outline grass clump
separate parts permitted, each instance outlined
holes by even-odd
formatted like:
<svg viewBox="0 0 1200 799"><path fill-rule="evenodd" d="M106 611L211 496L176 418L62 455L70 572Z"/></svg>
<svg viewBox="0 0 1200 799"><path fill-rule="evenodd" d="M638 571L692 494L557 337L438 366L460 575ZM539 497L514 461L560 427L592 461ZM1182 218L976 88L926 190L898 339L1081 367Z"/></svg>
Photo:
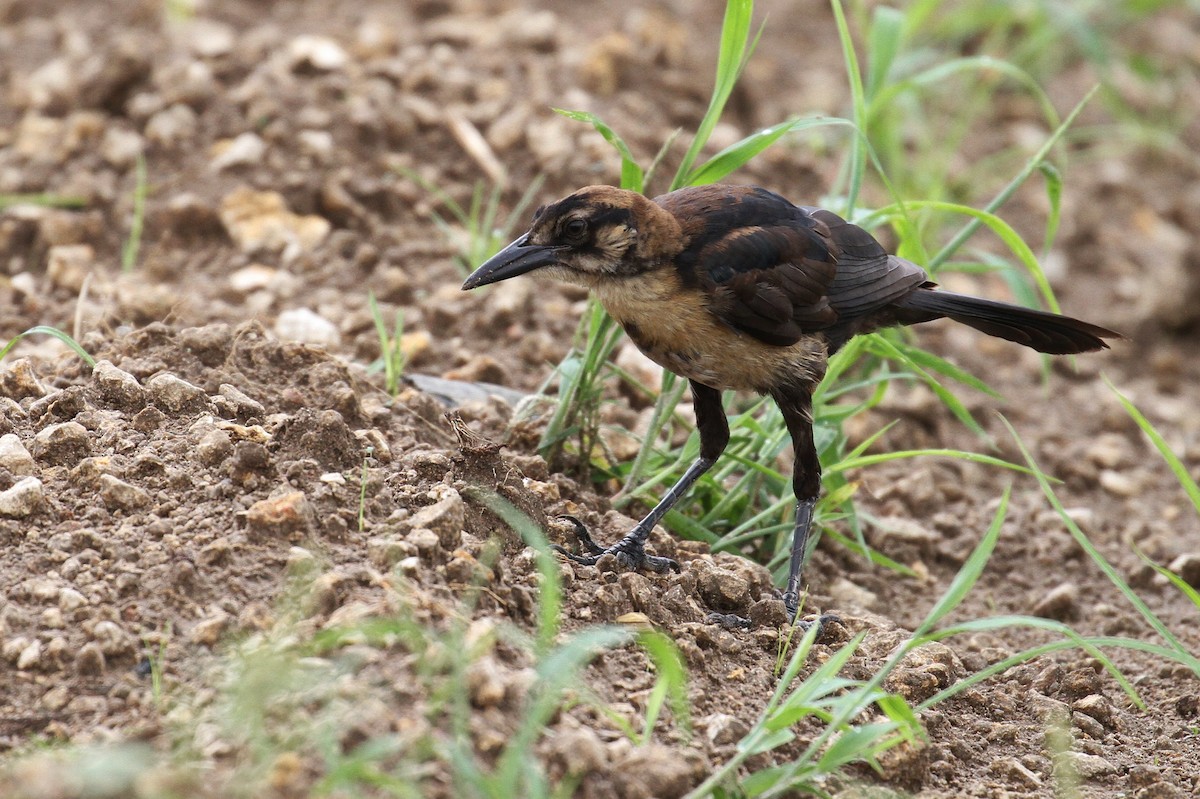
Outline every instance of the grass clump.
<svg viewBox="0 0 1200 799"><path fill-rule="evenodd" d="M372 372L383 371L385 390L393 397L398 395L402 386L402 379L408 356L404 346L404 318L402 309L396 309L390 328L386 321L373 293L368 293L368 305L379 342L380 356L368 369Z"/></svg>

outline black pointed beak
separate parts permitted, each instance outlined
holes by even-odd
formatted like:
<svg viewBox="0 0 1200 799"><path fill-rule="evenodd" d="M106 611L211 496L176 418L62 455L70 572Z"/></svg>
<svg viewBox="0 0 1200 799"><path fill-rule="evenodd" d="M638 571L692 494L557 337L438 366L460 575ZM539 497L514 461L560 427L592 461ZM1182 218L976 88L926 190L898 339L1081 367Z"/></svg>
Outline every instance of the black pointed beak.
<svg viewBox="0 0 1200 799"><path fill-rule="evenodd" d="M528 235L524 235L513 242L485 262L468 277L462 286L462 290L468 290L521 275L542 267L553 265L558 262L557 253L559 248L541 245L532 245L528 243Z"/></svg>

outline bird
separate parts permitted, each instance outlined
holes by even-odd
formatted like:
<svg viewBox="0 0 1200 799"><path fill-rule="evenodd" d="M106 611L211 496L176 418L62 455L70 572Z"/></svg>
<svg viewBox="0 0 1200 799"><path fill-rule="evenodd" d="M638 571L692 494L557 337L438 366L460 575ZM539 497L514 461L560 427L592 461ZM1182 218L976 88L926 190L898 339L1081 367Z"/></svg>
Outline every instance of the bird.
<svg viewBox="0 0 1200 799"><path fill-rule="evenodd" d="M462 285L464 291L528 274L587 287L645 356L689 381L700 444L698 457L652 509L622 538L607 548L596 544L581 521L571 518L584 555L554 547L574 562L592 566L609 553L627 568L663 573L681 570L676 560L649 554L644 546L654 526L726 449L730 435L721 393L732 388L772 397L792 438L794 461L792 480L796 503L788 577L782 596L789 621L797 616L810 528L821 487L821 467L813 436L812 399L830 357L856 335L945 318L1050 355L1104 350L1119 333L1067 316L943 290L917 264L891 254L869 232L828 210L795 204L779 194L758 186L712 184L682 188L654 198L610 186L588 186L537 210L528 230L477 268Z"/></svg>

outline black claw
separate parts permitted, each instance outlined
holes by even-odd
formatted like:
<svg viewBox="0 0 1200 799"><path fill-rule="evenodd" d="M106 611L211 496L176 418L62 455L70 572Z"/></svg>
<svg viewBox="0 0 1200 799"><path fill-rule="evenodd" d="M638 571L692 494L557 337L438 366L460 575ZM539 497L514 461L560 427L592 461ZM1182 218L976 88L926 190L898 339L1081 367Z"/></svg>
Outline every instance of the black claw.
<svg viewBox="0 0 1200 799"><path fill-rule="evenodd" d="M796 620L795 623L803 635L806 634L814 624L817 629L815 640L817 642L821 642L830 637L832 627L838 627L845 628L845 624L841 617L835 614L829 613L819 615L816 619L808 620Z"/></svg>
<svg viewBox="0 0 1200 799"><path fill-rule="evenodd" d="M673 559L646 554L643 543L649 532L638 527L615 544L606 548L600 547L592 538L586 526L576 517L564 514L557 517L573 523L576 538L582 547L591 554L585 555L577 555L558 545L552 545L555 550L575 563L587 566L594 566L604 554L613 554L621 565L627 569L665 574L671 571L677 573L681 572L680 564Z"/></svg>
<svg viewBox="0 0 1200 799"><path fill-rule="evenodd" d="M606 550L595 543L591 536L587 526L575 516L567 514L563 514L556 517L571 522L574 527L575 536L580 543L587 551L593 555L598 555L603 554ZM555 546L557 549L565 554L569 554L563 548Z"/></svg>
<svg viewBox="0 0 1200 799"><path fill-rule="evenodd" d="M734 614L723 614L714 612L710 612L706 617L706 621L710 623L716 624L728 630L743 630L752 628L754 624L751 620Z"/></svg>

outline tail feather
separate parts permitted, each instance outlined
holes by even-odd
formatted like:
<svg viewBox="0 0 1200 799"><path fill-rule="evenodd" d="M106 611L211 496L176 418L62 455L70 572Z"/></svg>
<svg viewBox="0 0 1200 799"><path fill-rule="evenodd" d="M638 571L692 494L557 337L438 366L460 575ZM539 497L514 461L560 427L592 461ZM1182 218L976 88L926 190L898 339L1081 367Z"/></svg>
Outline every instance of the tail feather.
<svg viewBox="0 0 1200 799"><path fill-rule="evenodd" d="M894 304L899 311L911 313L902 317L902 321L919 322L945 316L990 335L1015 342L1046 354L1071 354L1108 348L1105 338L1123 338L1120 334L1105 328L1062 315L935 289L920 288Z"/></svg>

